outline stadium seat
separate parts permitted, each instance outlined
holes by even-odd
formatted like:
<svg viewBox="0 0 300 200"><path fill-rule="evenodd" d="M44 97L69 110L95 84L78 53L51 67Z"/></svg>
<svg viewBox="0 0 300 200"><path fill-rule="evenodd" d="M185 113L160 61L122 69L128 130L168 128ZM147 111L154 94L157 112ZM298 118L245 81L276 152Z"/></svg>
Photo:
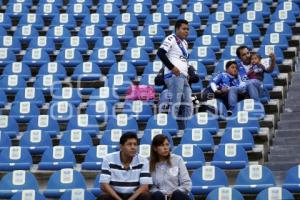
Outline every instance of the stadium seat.
<svg viewBox="0 0 300 200"><path fill-rule="evenodd" d="M0 108L5 106L7 103L8 102L7 99L5 92L2 90L0 90Z"/></svg>
<svg viewBox="0 0 300 200"><path fill-rule="evenodd" d="M99 0L98 5L100 5L110 3L118 7L119 9L121 7L123 3L122 2L121 0Z"/></svg>
<svg viewBox="0 0 300 200"><path fill-rule="evenodd" d="M120 137L125 133L130 131L116 128L112 128L114 129L106 130L105 130L103 135L102 136L100 141L100 145L109 145L107 146L114 148L112 149L118 150L119 148Z"/></svg>
<svg viewBox="0 0 300 200"><path fill-rule="evenodd" d="M151 53L154 49L154 45L152 41L149 37L143 36L138 36L133 38L129 41L128 46L128 48L137 48L137 47L142 49L146 51L147 53Z"/></svg>
<svg viewBox="0 0 300 200"><path fill-rule="evenodd" d="M57 0L53 2L52 0L42 0L38 3L41 4L46 4L51 3L55 6L59 8L61 8L63 5L64 4L62 0Z"/></svg>
<svg viewBox="0 0 300 200"><path fill-rule="evenodd" d="M288 39L290 39L292 35L292 30L290 26L286 23L282 21L278 22L276 22L270 23L270 24L267 29L266 34L266 35L268 34L275 33L279 33L280 35L284 36Z"/></svg>
<svg viewBox="0 0 300 200"><path fill-rule="evenodd" d="M138 152L139 150L139 155L147 159L151 158L150 157L151 148L151 144L141 144L140 143L139 148Z"/></svg>
<svg viewBox="0 0 300 200"><path fill-rule="evenodd" d="M114 37L118 38L120 42L129 42L133 37L134 39L133 31L130 29L131 28L125 25L116 25L111 27L113 28L110 30L108 35Z"/></svg>
<svg viewBox="0 0 300 200"><path fill-rule="evenodd" d="M297 21L295 16L293 12L292 11L284 10L280 10L276 9L274 13L271 15L270 20L271 24L273 22L277 22L282 21L290 25L290 26L294 26L296 22Z"/></svg>
<svg viewBox="0 0 300 200"><path fill-rule="evenodd" d="M16 61L16 57L12 50L11 50L8 48L0 48L0 67L2 68L8 64Z"/></svg>
<svg viewBox="0 0 300 200"><path fill-rule="evenodd" d="M292 1L294 2L289 2L279 1L279 3L276 8L278 10L286 10L290 12L291 11L293 12L296 17L300 14L299 4L296 4L300 2Z"/></svg>
<svg viewBox="0 0 300 200"><path fill-rule="evenodd" d="M54 16L54 17L51 22L51 26L55 27L56 26L62 26L70 30L75 28L77 25L76 26L76 21L73 15L66 13L61 13L59 14Z"/></svg>
<svg viewBox="0 0 300 200"><path fill-rule="evenodd" d="M44 3L44 4L40 2L40 4L38 5L36 13L38 13L45 19L53 19L56 14L59 13L59 7L55 5L57 3L55 2L59 2L60 1L55 1L54 3Z"/></svg>
<svg viewBox="0 0 300 200"><path fill-rule="evenodd" d="M189 33L186 39L188 42L192 42L196 40L198 34L196 30L193 26L189 26Z"/></svg>
<svg viewBox="0 0 300 200"><path fill-rule="evenodd" d="M159 113L155 115L151 116L147 122L147 124L145 130L150 129L162 129L168 131L172 136L176 134L177 134L178 128L176 120L175 120L171 114Z"/></svg>
<svg viewBox="0 0 300 200"><path fill-rule="evenodd" d="M138 130L138 125L136 120L130 116L129 116L126 114L117 114L116 117L108 119L107 125L106 126L106 130L109 130L117 128L117 129L121 129L124 131L133 132L137 132Z"/></svg>
<svg viewBox="0 0 300 200"><path fill-rule="evenodd" d="M77 111L74 105L70 103L67 101L57 101L59 102L55 102L51 103L49 108L48 113L53 119L58 121L61 122L69 121L72 117L77 116Z"/></svg>
<svg viewBox="0 0 300 200"><path fill-rule="evenodd" d="M244 34L236 34L234 35L228 39L227 46L231 46L238 45L238 46L245 45L251 49L253 49L253 43L251 37L248 36Z"/></svg>
<svg viewBox="0 0 300 200"><path fill-rule="evenodd" d="M211 151L214 147L214 141L212 136L209 130L201 128L195 128L189 129L191 128L186 128L182 137L181 136L180 144L192 144L197 146L201 148L203 152L204 151Z"/></svg>
<svg viewBox="0 0 300 200"><path fill-rule="evenodd" d="M213 49L211 47L205 46L199 46L201 47L194 46L191 53L189 57L191 59L197 60L201 62L206 65L210 65L215 63L216 59L215 53Z"/></svg>
<svg viewBox="0 0 300 200"><path fill-rule="evenodd" d="M44 95L45 94L53 94L55 90L60 90L62 89L62 85L59 79L54 75L51 74L47 75L37 76L36 80L35 81L33 86L37 89L42 89Z"/></svg>
<svg viewBox="0 0 300 200"><path fill-rule="evenodd" d="M74 129L70 130L64 131L59 143L60 146L63 146L71 148L71 150L75 153L73 154L85 153L89 150L90 146L93 146L93 143L90 135L86 133L84 129Z"/></svg>
<svg viewBox="0 0 300 200"><path fill-rule="evenodd" d="M93 25L99 28L99 29L103 29L107 27L107 22L106 17L102 14L96 13L92 13L90 14L86 13L84 18L83 21L83 25L88 26Z"/></svg>
<svg viewBox="0 0 300 200"><path fill-rule="evenodd" d="M147 6L144 2L135 2L137 3L129 4L128 2L128 5L127 12L130 13L134 14L137 18L138 19L145 19L149 14L150 16L150 12L148 4Z"/></svg>
<svg viewBox="0 0 300 200"><path fill-rule="evenodd" d="M95 89L91 94L89 100L103 100L108 102L115 103L119 101L119 97L115 90L109 87L102 87ZM100 106L99 108L101 110L102 110Z"/></svg>
<svg viewBox="0 0 300 200"><path fill-rule="evenodd" d="M116 18L114 20L114 25L125 25L130 28L130 29L135 30L138 28L138 21L135 15L133 14L127 13L123 13L121 14L116 16Z"/></svg>
<svg viewBox="0 0 300 200"><path fill-rule="evenodd" d="M205 3L209 1L189 1L188 6L186 12L192 12L199 16L199 17L204 19L208 19L208 18L210 14L210 12L208 7Z"/></svg>
<svg viewBox="0 0 300 200"><path fill-rule="evenodd" d="M247 11L243 13L239 18L239 24L242 24L246 22L251 22L259 27L263 27L262 26L264 23L264 19L262 13L262 12L251 11Z"/></svg>
<svg viewBox="0 0 300 200"><path fill-rule="evenodd" d="M23 77L19 76L14 74L15 75L11 75L3 76L0 80L0 89L6 93L7 94L15 94L19 91L24 89L26 86L26 82Z"/></svg>
<svg viewBox="0 0 300 200"><path fill-rule="evenodd" d="M97 48L99 49L94 49L92 54L90 56L89 61L95 63L100 67L109 66L114 65L112 64L116 63L116 58L114 53L110 49L106 48ZM81 62L77 63L80 64L80 63Z"/></svg>
<svg viewBox="0 0 300 200"><path fill-rule="evenodd" d="M20 191L24 191L33 190L37 191L39 190L39 186L37 181L35 177L31 172L23 170L15 170L4 175L1 180L0 183L0 189L1 187L0 194L0 198L4 198L7 199L11 197L16 193Z"/></svg>
<svg viewBox="0 0 300 200"><path fill-rule="evenodd" d="M62 45L61 50L74 48L80 52L80 53L84 53L87 52L88 48L88 45L85 39L78 36L72 36L72 37L65 39L63 44Z"/></svg>
<svg viewBox="0 0 300 200"><path fill-rule="evenodd" d="M276 58L276 62L277 64L281 64L283 61L284 57L283 52L279 46L275 45L261 45L257 53L262 57L269 57L269 55L272 51L275 54Z"/></svg>
<svg viewBox="0 0 300 200"><path fill-rule="evenodd" d="M41 130L43 133L48 134L52 137L53 137L60 133L58 132L60 131L58 123L51 115L39 115L35 117L31 119L32 120L28 123L27 130L27 131L36 130Z"/></svg>
<svg viewBox="0 0 300 200"><path fill-rule="evenodd" d="M49 179L46 188L44 192L44 195L48 198L56 198L60 197L63 193L69 191L73 189L86 189L86 185L85 180L82 174L79 172L72 169L66 168L67 169L62 169L53 173Z"/></svg>
<svg viewBox="0 0 300 200"><path fill-rule="evenodd" d="M71 168L75 167L76 161L75 157L72 151L69 147L59 146L53 146L53 148L50 148L46 149L42 155L41 161L38 164L38 169L43 170L57 170L65 168Z"/></svg>
<svg viewBox="0 0 300 200"><path fill-rule="evenodd" d="M110 118L114 116L115 116L115 108L112 104L114 103L104 100L105 99L101 100L91 99L92 100L88 101L88 106L85 113L92 117L95 117L99 122L106 121Z"/></svg>
<svg viewBox="0 0 300 200"><path fill-rule="evenodd" d="M256 24L255 24L251 22L245 22L241 24L238 24L234 34L236 35L239 34L243 34L250 37L253 40L258 40L261 36L260 30L259 29Z"/></svg>
<svg viewBox="0 0 300 200"><path fill-rule="evenodd" d="M163 65L162 61L158 60L154 60L153 62L149 62L147 66L144 69L143 75L144 74L154 74L159 72L159 71L163 66Z"/></svg>
<svg viewBox="0 0 300 200"><path fill-rule="evenodd" d="M214 23L216 24L208 24L204 30L203 35L210 35L214 37L218 38L219 41L227 41L227 40L229 36L228 30L227 29L224 25L219 23Z"/></svg>
<svg viewBox="0 0 300 200"><path fill-rule="evenodd" d="M158 92L162 92L163 90L163 86L156 86L155 83L155 77L158 75L156 74L143 74L140 81L139 85L146 85L154 87L155 91Z"/></svg>
<svg viewBox="0 0 300 200"><path fill-rule="evenodd" d="M61 101L67 101L72 104L76 106L77 107L81 102L82 101L81 96L82 96L80 92L77 88L67 87L65 87L60 90L56 90L52 95L52 103L58 102Z"/></svg>
<svg viewBox="0 0 300 200"><path fill-rule="evenodd" d="M0 17L1 29L2 27L5 28L10 28L12 25L11 18L7 15L4 13L0 13ZM3 36L5 35L1 33L3 33L4 32L0 31L1 34L0 35Z"/></svg>
<svg viewBox="0 0 300 200"><path fill-rule="evenodd" d="M207 129L211 134L215 134L218 132L219 128L217 117L213 115L206 112L199 112L195 114L194 114L191 119L188 120L186 126L189 129L196 128L200 128Z"/></svg>
<svg viewBox="0 0 300 200"><path fill-rule="evenodd" d="M110 153L116 150L111 146L109 145L99 145L95 146L91 146L85 157L85 158L81 165L82 169L87 170L101 170L101 166L103 158L104 157L109 153Z"/></svg>
<svg viewBox="0 0 300 200"><path fill-rule="evenodd" d="M97 41L94 47L94 49L104 48L108 48L114 53L119 53L121 49L122 49L121 44L117 37L111 36L103 36L105 37L100 37Z"/></svg>
<svg viewBox="0 0 300 200"><path fill-rule="evenodd" d="M18 24L18 26L31 25L38 30L41 30L44 26L44 22L42 16L38 14L33 13L29 13L27 14L22 16Z"/></svg>
<svg viewBox="0 0 300 200"><path fill-rule="evenodd" d="M270 90L269 91L273 89L274 85L274 81L272 75L273 74L267 73L264 74L263 85L264 89Z"/></svg>
<svg viewBox="0 0 300 200"><path fill-rule="evenodd" d="M205 77L207 74L207 70L204 64L201 62L197 60L191 59L189 59L188 64L194 68L199 76L201 80L205 79ZM158 72L157 70L156 74Z"/></svg>
<svg viewBox="0 0 300 200"><path fill-rule="evenodd" d="M56 49L55 50L55 45L52 38L50 38L46 36L37 36L39 37L32 38L27 49L28 50L41 48L47 52L49 54L53 53Z"/></svg>
<svg viewBox="0 0 300 200"><path fill-rule="evenodd" d="M96 136L99 132L99 127L96 118L87 114L79 114L77 115L73 115L70 119L67 125L67 130L75 130L79 129L85 132L84 133L84 134L88 133L91 136Z"/></svg>
<svg viewBox="0 0 300 200"><path fill-rule="evenodd" d="M129 0L127 4L131 6L132 5L138 3L143 3L141 4L145 5L150 8L152 4L152 1L150 0Z"/></svg>
<svg viewBox="0 0 300 200"><path fill-rule="evenodd" d="M146 27L150 25L154 25L156 24L164 29L169 27L170 26L168 17L162 13L158 12L154 12L154 13L148 15L145 20L144 27Z"/></svg>
<svg viewBox="0 0 300 200"><path fill-rule="evenodd" d="M254 146L254 140L252 135L250 131L246 129L240 128L226 128L224 133L221 138L220 145L224 145L229 143L233 143L241 146L246 150L251 150Z"/></svg>
<svg viewBox="0 0 300 200"><path fill-rule="evenodd" d="M119 9L117 5L112 3L101 3L99 7L97 9L96 13L102 14L107 18L105 19L113 20L116 16L120 15L120 13Z"/></svg>
<svg viewBox="0 0 300 200"><path fill-rule="evenodd" d="M294 200L294 197L292 193L291 193L287 190L281 187L271 187L267 188L262 191L257 195L256 200L264 200L269 199L267 200L276 199L285 199Z"/></svg>
<svg viewBox="0 0 300 200"><path fill-rule="evenodd" d="M220 45L219 40L215 37L214 37L211 35L203 35L201 36L195 40L194 45L195 47L206 46L212 48L215 52L216 50L216 52L220 50Z"/></svg>
<svg viewBox="0 0 300 200"><path fill-rule="evenodd" d="M266 34L264 37L263 42L262 40L262 45L274 45L279 46L282 50L286 50L289 46L287 38L283 35L280 34L282 33L269 33L271 34Z"/></svg>
<svg viewBox="0 0 300 200"><path fill-rule="evenodd" d="M24 78L25 80L29 80L27 79L31 78L31 72L29 67L25 63L19 62L15 62L11 63L6 66L5 67L2 74L3 76L14 75L18 75L20 77Z"/></svg>
<svg viewBox="0 0 300 200"><path fill-rule="evenodd" d="M95 42L100 38L102 37L102 33L99 28L95 25L94 24L92 25L84 25L83 23L83 25L80 29L78 33L78 36L83 38L88 42Z"/></svg>
<svg viewBox="0 0 300 200"><path fill-rule="evenodd" d="M127 76L131 79L134 79L136 76L136 71L135 67L130 61L130 59L127 60L129 61L121 61L116 63L111 66L109 72L107 76L111 76L119 74L123 74L123 76Z"/></svg>
<svg viewBox="0 0 300 200"><path fill-rule="evenodd" d="M269 5L266 4L268 3L262 2L257 1L252 3L249 2L249 4L247 8L247 11L253 11L262 13L263 17L267 17L271 15L269 14L271 14Z"/></svg>
<svg viewBox="0 0 300 200"><path fill-rule="evenodd" d="M172 150L174 146L174 143L172 137L168 131L161 129L149 129L145 130L143 135L140 141L140 145L149 145L151 146L152 141L155 136L159 134L163 134L164 135L168 138L170 150Z"/></svg>
<svg viewBox="0 0 300 200"><path fill-rule="evenodd" d="M70 48L66 49L61 49L60 53L57 55L56 60L59 63L66 67L74 67L79 64L83 62L83 60L82 56L80 52L77 48ZM66 38L65 42L67 40Z"/></svg>
<svg viewBox="0 0 300 200"><path fill-rule="evenodd" d="M93 186L90 190L92 194L93 192L94 196L100 196L100 195L102 191L101 192L100 181L100 173L98 173L96 177L94 183L93 181Z"/></svg>
<svg viewBox="0 0 300 200"><path fill-rule="evenodd" d="M243 169L242 168L237 176L235 183L234 188L238 190L242 193L258 193L263 190L269 187L271 187L275 185L275 180L273 175L271 171L266 167L262 165L249 165Z"/></svg>
<svg viewBox="0 0 300 200"><path fill-rule="evenodd" d="M195 29L199 29L201 25L201 20L199 16L199 15L196 14L192 12L186 12L182 14L177 18L180 19L184 19L188 21L189 22L189 26L191 26L195 28Z"/></svg>
<svg viewBox="0 0 300 200"><path fill-rule="evenodd" d="M227 115L228 116L227 112L227 108L226 107L221 99L216 98L214 99L210 99L202 103L206 107L206 111L214 115L219 119L226 119Z"/></svg>
<svg viewBox="0 0 300 200"><path fill-rule="evenodd" d="M0 115L0 129L1 133L2 133L9 136L11 138L12 138L16 137L19 133L19 127L15 119L9 116L4 115Z"/></svg>
<svg viewBox="0 0 300 200"><path fill-rule="evenodd" d="M64 200L77 199L94 200L95 200L95 196L91 193L86 190L82 189L71 189L73 190L69 190L63 193L59 200Z"/></svg>
<svg viewBox="0 0 300 200"><path fill-rule="evenodd" d="M95 81L99 80L102 76L101 72L99 68L95 63L91 62L83 62L75 67L74 71L71 77L72 80L76 81ZM84 87L83 89L85 89Z"/></svg>
<svg viewBox="0 0 300 200"><path fill-rule="evenodd" d="M192 144L181 144L174 148L175 149L171 152L182 157L188 170L196 169L201 167L205 162L204 154L203 153L200 147Z"/></svg>
<svg viewBox="0 0 300 200"><path fill-rule="evenodd" d="M123 56L123 60L128 62L134 65L135 66L146 66L149 62L149 57L147 52L143 49L138 47L139 48L128 48L125 52Z"/></svg>
<svg viewBox="0 0 300 200"><path fill-rule="evenodd" d="M42 65L38 72L38 74L37 76L51 75L56 77L60 80L61 80L65 79L67 75L66 70L60 63L54 62L49 62L43 65Z"/></svg>
<svg viewBox="0 0 300 200"><path fill-rule="evenodd" d="M32 158L28 149L17 146L12 146L10 147L2 150L0 154L1 163L0 164L0 170L3 171L23 170L29 170L33 162L32 163Z"/></svg>
<svg viewBox="0 0 300 200"><path fill-rule="evenodd" d="M192 192L194 195L207 194L213 190L220 187L227 186L228 186L228 182L227 177L223 170L217 167L213 166L202 166L202 167L195 170L194 171L191 176L192 184Z"/></svg>
<svg viewBox="0 0 300 200"><path fill-rule="evenodd" d="M27 87L22 90L19 90L16 95L14 101L14 103L22 102L26 102L27 101L36 105L39 107L40 107L45 103L45 99L41 90L33 87Z"/></svg>
<svg viewBox="0 0 300 200"><path fill-rule="evenodd" d="M75 20L81 20L88 14L89 14L90 11L87 5L87 4L80 3L76 3L74 4L68 5L66 12L70 15L74 16Z"/></svg>
<svg viewBox="0 0 300 200"><path fill-rule="evenodd" d="M157 3L158 6L162 5L166 3L171 3L176 6L179 7L183 4L183 1L181 0L159 0Z"/></svg>
<svg viewBox="0 0 300 200"><path fill-rule="evenodd" d="M217 11L217 12L210 14L210 15L208 19L208 24L214 24L219 23L223 25L228 28L229 27L231 27L233 22L232 19L231 15L226 12L221 11Z"/></svg>
<svg viewBox="0 0 300 200"><path fill-rule="evenodd" d="M17 39L22 43L25 42L23 43L29 42L34 38L39 36L39 34L37 30L34 26L30 25L25 25L23 26L18 26L13 35L13 37Z"/></svg>
<svg viewBox="0 0 300 200"><path fill-rule="evenodd" d="M25 200L29 199L42 200L46 200L46 199L40 192L33 190L21 190L21 191L16 193L12 196L10 200Z"/></svg>
<svg viewBox="0 0 300 200"><path fill-rule="evenodd" d="M18 39L12 36L8 36L4 35L0 37L0 48L9 48L11 50L15 53L16 53L20 52L21 48L21 45Z"/></svg>
<svg viewBox="0 0 300 200"><path fill-rule="evenodd" d="M20 139L20 146L24 149L28 149L31 154L42 154L46 149L51 148L52 148L52 141L48 132L44 131L40 129L34 129L29 131L25 131L21 138Z"/></svg>
<svg viewBox="0 0 300 200"><path fill-rule="evenodd" d="M170 19L176 19L180 14L179 8L174 4L170 2L165 2L167 3L164 3L158 6L157 11L158 12L162 13L168 17Z"/></svg>
<svg viewBox="0 0 300 200"><path fill-rule="evenodd" d="M256 119L263 119L265 116L265 110L263 104L260 102L255 101L252 99L245 99L239 102L238 103L233 111L233 113L237 113L239 111L246 111L252 114L250 115L258 118Z"/></svg>
<svg viewBox="0 0 300 200"><path fill-rule="evenodd" d="M9 115L15 119L16 119L17 122L26 122L30 121L33 117L38 116L40 112L39 109L35 103L28 101L24 101L22 102L14 102L11 107Z"/></svg>
<svg viewBox="0 0 300 200"><path fill-rule="evenodd" d="M260 128L259 121L250 111L250 113L247 111L239 111L234 115L233 115L227 120L227 124L226 128L243 128L248 130L253 134L258 133Z"/></svg>
<svg viewBox="0 0 300 200"><path fill-rule="evenodd" d="M45 64L49 62L50 62L50 58L47 52L42 48L34 48L36 49L31 49L27 51L23 58L22 62L23 62L29 66L36 67L40 67Z"/></svg>
<svg viewBox="0 0 300 200"><path fill-rule="evenodd" d="M300 165L296 165L298 166L294 166L287 170L283 185L282 186L283 188L288 190L289 191L293 193L298 193L300 190L299 184L300 182L300 172L299 174Z"/></svg>
<svg viewBox="0 0 300 200"><path fill-rule="evenodd" d="M13 3L8 5L5 11L5 14L9 16L10 17L11 17L19 19L24 15L28 13L29 13L29 9L25 4L19 3Z"/></svg>
<svg viewBox="0 0 300 200"><path fill-rule="evenodd" d="M221 60L235 60L237 59L236 50L239 46L240 45L230 45L225 47L223 52L222 53Z"/></svg>
<svg viewBox="0 0 300 200"><path fill-rule="evenodd" d="M29 8L31 7L33 3L32 0L23 0L25 1L19 0L10 0L7 2L7 6L8 5L19 3L22 3L20 4L24 5Z"/></svg>
<svg viewBox="0 0 300 200"><path fill-rule="evenodd" d="M132 83L129 77L125 75L121 74L114 74L116 75L109 76L105 82L105 86L108 87L109 87L117 92L119 95L126 94L126 93L132 84Z"/></svg>
<svg viewBox="0 0 300 200"><path fill-rule="evenodd" d="M227 199L240 200L244 200L244 198L241 193L237 190L233 188L227 187L219 187L210 192L206 198L206 200L220 200Z"/></svg>
<svg viewBox="0 0 300 200"><path fill-rule="evenodd" d="M9 148L11 145L11 141L9 137L10 136L6 134L1 131L0 134L0 152L5 149Z"/></svg>
<svg viewBox="0 0 300 200"><path fill-rule="evenodd" d="M62 43L66 38L70 38L71 36L71 34L69 30L65 27L61 25L57 26L54 26L50 27L46 34L47 37L50 38L54 40L54 42Z"/></svg>
<svg viewBox="0 0 300 200"><path fill-rule="evenodd" d="M223 2L219 4L217 8L217 12L223 12L227 13L232 17L238 17L240 14L240 10L238 6L233 2L235 1L230 1L226 2Z"/></svg>
<svg viewBox="0 0 300 200"><path fill-rule="evenodd" d="M162 27L157 24L152 24L154 25L149 24L144 26L142 31L140 35L142 36L146 36L152 39L153 42L162 42L165 37L165 33Z"/></svg>
<svg viewBox="0 0 300 200"><path fill-rule="evenodd" d="M137 100L135 101L130 101L128 100L124 102L124 107L122 111L122 113L126 114L131 117L133 117L137 120L143 121L147 121L153 114L152 107L152 103L150 102Z"/></svg>

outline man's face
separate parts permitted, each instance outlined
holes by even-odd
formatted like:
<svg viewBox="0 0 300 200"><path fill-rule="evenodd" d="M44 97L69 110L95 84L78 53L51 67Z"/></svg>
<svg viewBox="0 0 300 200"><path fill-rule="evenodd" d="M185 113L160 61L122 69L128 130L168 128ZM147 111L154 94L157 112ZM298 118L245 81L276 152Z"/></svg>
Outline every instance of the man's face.
<svg viewBox="0 0 300 200"><path fill-rule="evenodd" d="M176 30L176 35L182 39L186 39L189 33L189 29L188 24L186 24L182 23L180 27L177 29Z"/></svg>
<svg viewBox="0 0 300 200"><path fill-rule="evenodd" d="M244 48L240 50L240 60L241 60L243 64L248 65L251 63L251 56L250 52L248 48Z"/></svg>
<svg viewBox="0 0 300 200"><path fill-rule="evenodd" d="M133 138L130 139L129 139L122 145L120 145L120 148L122 152L126 155L131 156L129 157L134 157L136 155L137 149L137 140Z"/></svg>

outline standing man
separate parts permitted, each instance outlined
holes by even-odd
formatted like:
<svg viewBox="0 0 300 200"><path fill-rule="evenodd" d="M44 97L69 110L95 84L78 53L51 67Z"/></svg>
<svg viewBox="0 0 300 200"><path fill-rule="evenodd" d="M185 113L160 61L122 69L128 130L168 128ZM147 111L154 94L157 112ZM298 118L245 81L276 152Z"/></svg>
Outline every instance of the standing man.
<svg viewBox="0 0 300 200"><path fill-rule="evenodd" d="M166 85L168 89L172 94L172 106L171 111L172 113L177 119L180 106L184 106L183 120L190 118L192 114L192 110L191 89L188 82L188 45L186 39L189 33L188 21L181 19L175 23L175 34L167 36L163 42L158 50L157 54L165 66L164 69L164 80Z"/></svg>
<svg viewBox="0 0 300 200"><path fill-rule="evenodd" d="M100 180L101 188L104 193L100 197L101 200L151 200L151 195L149 191L148 185L152 184L152 180L151 175L149 169L149 165L148 161L144 158L137 154L138 141L137 134L128 132L122 135L120 139L120 151L109 154L103 159L102 167L101 171Z"/></svg>

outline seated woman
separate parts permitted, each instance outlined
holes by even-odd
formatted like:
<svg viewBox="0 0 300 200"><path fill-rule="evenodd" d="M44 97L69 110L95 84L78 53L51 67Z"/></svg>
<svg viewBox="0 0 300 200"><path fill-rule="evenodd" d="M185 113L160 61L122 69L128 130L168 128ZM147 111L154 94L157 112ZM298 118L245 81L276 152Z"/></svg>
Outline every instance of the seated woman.
<svg viewBox="0 0 300 200"><path fill-rule="evenodd" d="M189 198L188 194L191 190L192 183L190 178L186 167L183 160L179 155L171 154L169 144L168 138L162 134L154 136L151 147L150 162L150 170L153 180L153 185L150 191L152 194L152 200L166 200L164 199L173 200L188 200Z"/></svg>

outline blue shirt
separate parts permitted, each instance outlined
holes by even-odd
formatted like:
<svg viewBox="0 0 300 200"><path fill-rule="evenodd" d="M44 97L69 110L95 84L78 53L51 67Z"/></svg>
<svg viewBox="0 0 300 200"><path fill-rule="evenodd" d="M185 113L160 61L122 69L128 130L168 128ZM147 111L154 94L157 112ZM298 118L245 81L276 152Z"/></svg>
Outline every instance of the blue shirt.
<svg viewBox="0 0 300 200"><path fill-rule="evenodd" d="M215 87L216 85L216 89L229 88L235 86L239 86L239 79L231 75L226 72L222 72L218 74L211 80L211 81L210 85L213 91L215 91Z"/></svg>

